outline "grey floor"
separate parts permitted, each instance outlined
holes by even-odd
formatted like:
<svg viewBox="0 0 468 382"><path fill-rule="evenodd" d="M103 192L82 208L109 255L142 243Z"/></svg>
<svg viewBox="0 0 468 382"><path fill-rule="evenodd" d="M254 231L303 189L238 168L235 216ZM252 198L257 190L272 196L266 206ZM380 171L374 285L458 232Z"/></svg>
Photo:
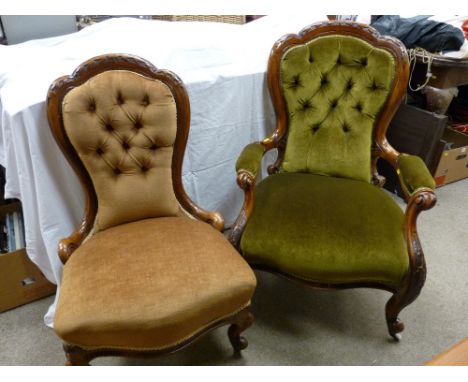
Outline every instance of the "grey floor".
<svg viewBox="0 0 468 382"><path fill-rule="evenodd" d="M233 356L224 328L218 329L191 346L172 355L149 359L137 359L110 357L93 360L93 365L421 365L436 355L468 336L468 179L437 189L438 203L433 209L422 213L419 220L419 233L426 256L428 275L426 283L419 298L401 313L401 319L407 324L400 343L391 342L387 334L384 316L384 306L390 294L383 291L364 289L340 291L314 291L258 271L258 287L253 300L253 311L256 317L255 323L246 333L250 344L241 357ZM0 365L61 365L65 361L60 342L52 330L44 326L43 317L51 301L51 297L0 314Z"/></svg>

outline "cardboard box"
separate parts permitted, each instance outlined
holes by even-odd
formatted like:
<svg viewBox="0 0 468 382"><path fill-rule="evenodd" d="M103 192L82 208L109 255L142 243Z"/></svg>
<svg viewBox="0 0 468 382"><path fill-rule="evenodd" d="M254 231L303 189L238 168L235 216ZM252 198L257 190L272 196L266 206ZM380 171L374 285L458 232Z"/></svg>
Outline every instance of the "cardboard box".
<svg viewBox="0 0 468 382"><path fill-rule="evenodd" d="M44 297L54 294L56 290L56 286L49 282L27 255L25 249L21 249L16 251L4 254L0 254L0 312L19 306Z"/></svg>
<svg viewBox="0 0 468 382"><path fill-rule="evenodd" d="M463 179L468 177L468 135L446 128L442 138L444 144L444 148L434 175L437 187Z"/></svg>

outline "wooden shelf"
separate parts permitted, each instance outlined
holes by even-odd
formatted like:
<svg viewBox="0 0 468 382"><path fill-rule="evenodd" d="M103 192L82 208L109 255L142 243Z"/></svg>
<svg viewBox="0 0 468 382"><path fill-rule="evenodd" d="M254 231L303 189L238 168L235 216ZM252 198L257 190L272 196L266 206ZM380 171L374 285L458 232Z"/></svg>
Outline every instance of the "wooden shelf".
<svg viewBox="0 0 468 382"><path fill-rule="evenodd" d="M17 201L16 202L0 205L0 218L3 218L6 214L11 213L17 211L21 211L22 209L21 202Z"/></svg>

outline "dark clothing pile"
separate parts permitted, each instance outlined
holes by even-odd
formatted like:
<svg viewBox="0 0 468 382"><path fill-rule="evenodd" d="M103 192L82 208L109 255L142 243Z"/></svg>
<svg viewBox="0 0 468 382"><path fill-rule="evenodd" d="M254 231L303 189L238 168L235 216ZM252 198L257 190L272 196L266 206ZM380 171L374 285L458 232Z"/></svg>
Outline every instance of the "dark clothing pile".
<svg viewBox="0 0 468 382"><path fill-rule="evenodd" d="M389 35L397 38L403 42L407 49L418 47L422 48L432 53L459 50L464 41L464 35L461 30L446 23L429 20L427 19L432 16L423 15L407 18L402 18L396 15L385 15L381 16L372 16L371 21L371 25L379 31L383 35Z"/></svg>

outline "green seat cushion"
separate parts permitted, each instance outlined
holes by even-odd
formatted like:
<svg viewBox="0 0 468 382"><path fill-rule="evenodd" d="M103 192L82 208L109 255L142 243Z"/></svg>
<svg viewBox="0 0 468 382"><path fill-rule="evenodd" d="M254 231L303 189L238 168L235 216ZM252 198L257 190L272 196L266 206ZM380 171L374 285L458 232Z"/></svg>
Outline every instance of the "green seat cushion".
<svg viewBox="0 0 468 382"><path fill-rule="evenodd" d="M335 284L357 282L375 282L395 286L400 284L409 267L407 249L403 233L404 219L403 211L386 192L364 181L301 173L280 173L268 177L257 186L253 211L241 239L241 250L247 261L252 264L262 264L306 280Z"/></svg>

